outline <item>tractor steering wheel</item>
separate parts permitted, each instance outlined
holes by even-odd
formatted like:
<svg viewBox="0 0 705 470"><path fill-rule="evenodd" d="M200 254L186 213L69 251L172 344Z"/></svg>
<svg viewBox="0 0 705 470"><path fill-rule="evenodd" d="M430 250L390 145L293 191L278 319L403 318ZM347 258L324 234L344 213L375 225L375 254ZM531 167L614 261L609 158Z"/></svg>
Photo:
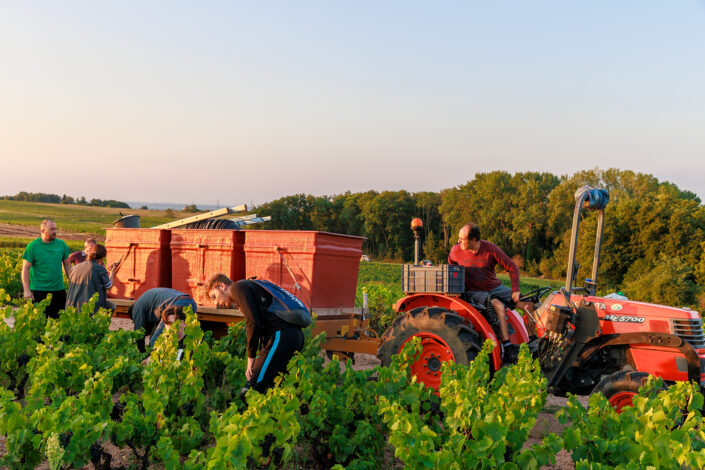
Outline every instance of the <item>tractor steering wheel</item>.
<svg viewBox="0 0 705 470"><path fill-rule="evenodd" d="M552 290L552 287L538 287L526 293L521 295L518 302L530 302L535 304L540 302L540 298L544 296L547 293Z"/></svg>

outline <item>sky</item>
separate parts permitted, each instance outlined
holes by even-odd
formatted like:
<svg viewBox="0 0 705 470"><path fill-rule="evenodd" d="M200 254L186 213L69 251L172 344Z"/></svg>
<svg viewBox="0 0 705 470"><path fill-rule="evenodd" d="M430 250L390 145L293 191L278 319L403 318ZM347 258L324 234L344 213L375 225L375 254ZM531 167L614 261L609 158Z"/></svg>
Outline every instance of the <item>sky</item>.
<svg viewBox="0 0 705 470"><path fill-rule="evenodd" d="M621 0L587 1L253 1L0 1L0 196L25 191L128 201L162 201L216 205L259 204L296 193L326 195L373 190L437 191L467 183L479 172L502 170L510 172L539 171L568 176L582 169L615 168L651 174L705 199L705 1Z"/></svg>

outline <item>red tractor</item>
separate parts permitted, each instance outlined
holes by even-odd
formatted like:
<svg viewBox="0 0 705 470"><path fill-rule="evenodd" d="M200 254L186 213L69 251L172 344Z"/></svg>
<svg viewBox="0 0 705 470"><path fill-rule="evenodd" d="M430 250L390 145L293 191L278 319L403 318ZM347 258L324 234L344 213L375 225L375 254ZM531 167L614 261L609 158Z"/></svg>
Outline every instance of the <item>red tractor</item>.
<svg viewBox="0 0 705 470"><path fill-rule="evenodd" d="M569 392L581 395L602 392L618 411L632 403L632 398L649 375L661 377L666 383L687 380L702 384L704 376L705 340L700 315L696 311L615 298L596 296L599 261L607 191L582 187L576 194L576 198L565 287L548 295L532 316L520 314L508 307L507 314L511 342L515 344L527 343L538 359L548 382L549 392L560 395ZM461 267L443 265L430 268L406 264L404 271L405 292L414 292L396 302L395 308L399 315L382 337L378 355L385 366L412 337L420 337L422 345L421 355L412 367L419 380L438 391L441 378L441 363L450 359L465 365L474 359L486 338L496 342L491 358L495 370L502 366L497 330L486 306L474 305L464 299ZM585 209L597 211L597 229L592 275L581 288L573 284L579 265L575 262L581 213ZM408 277L415 273L420 275L430 269L440 282L431 282L431 289L414 287ZM551 288L540 288L521 297L537 303Z"/></svg>

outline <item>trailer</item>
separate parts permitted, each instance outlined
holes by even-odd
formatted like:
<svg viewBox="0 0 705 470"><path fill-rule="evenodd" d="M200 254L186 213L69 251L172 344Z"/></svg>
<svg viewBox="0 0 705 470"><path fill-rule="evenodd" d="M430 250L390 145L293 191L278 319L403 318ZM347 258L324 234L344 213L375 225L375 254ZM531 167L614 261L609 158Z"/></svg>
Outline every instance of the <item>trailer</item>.
<svg viewBox="0 0 705 470"><path fill-rule="evenodd" d="M113 286L108 292L108 299L117 306L114 317L130 319L129 308L145 291L157 287L170 287L190 295L198 305L197 314L203 329L211 331L215 337L226 334L228 325L243 320L243 314L237 309L218 308L203 290L211 275L222 272L234 280L254 277L271 281L300 298L317 316L314 333L326 332L328 340L321 347L343 357L352 357L355 352L376 355L382 340L369 327L369 320L362 305L356 305L355 297L363 237L315 231L216 229L185 229L178 222L169 227L137 228L106 228L107 264L119 263Z"/></svg>

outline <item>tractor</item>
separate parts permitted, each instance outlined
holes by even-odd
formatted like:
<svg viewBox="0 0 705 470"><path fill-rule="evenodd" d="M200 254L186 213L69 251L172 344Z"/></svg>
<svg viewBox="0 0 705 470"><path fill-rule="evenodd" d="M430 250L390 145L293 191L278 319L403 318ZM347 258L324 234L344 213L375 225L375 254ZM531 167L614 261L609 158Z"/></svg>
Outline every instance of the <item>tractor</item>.
<svg viewBox="0 0 705 470"><path fill-rule="evenodd" d="M548 383L548 392L558 395L603 393L618 413L629 404L649 375L662 378L666 384L678 381L692 381L702 386L704 376L705 338L699 313L686 308L677 308L628 300L622 296L596 296L605 207L609 199L607 191L584 187L576 193L565 287L550 293L551 288L539 288L522 296L521 300L534 302L538 307L534 313L521 315L512 308L507 308L506 315L512 344L526 343L539 362ZM433 269L444 286L433 283L431 289L415 288L404 289L409 293L393 305L398 315L380 339L380 346L377 354L383 365L390 364L393 355L398 353L411 338L420 337L422 351L411 367L418 380L438 391L441 380L441 364L447 360L467 364L475 358L485 340L489 339L496 343L491 355L491 366L496 370L503 366L494 315L488 305L475 305L467 301L461 287L463 270L453 271L457 266L432 266L404 265L404 276ZM575 281L579 266L576 260L580 222L586 210L597 211L597 229L591 278L578 288ZM419 220L411 225L418 239Z"/></svg>

